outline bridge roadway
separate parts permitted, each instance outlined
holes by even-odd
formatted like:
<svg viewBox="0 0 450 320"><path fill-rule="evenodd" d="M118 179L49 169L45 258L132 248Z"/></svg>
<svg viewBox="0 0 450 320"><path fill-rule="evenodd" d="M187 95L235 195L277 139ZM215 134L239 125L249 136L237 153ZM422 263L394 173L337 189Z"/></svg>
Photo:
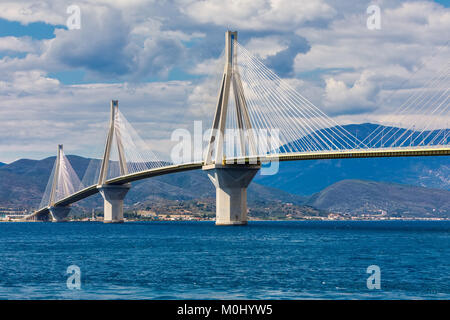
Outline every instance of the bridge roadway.
<svg viewBox="0 0 450 320"><path fill-rule="evenodd" d="M290 161L309 160L359 158L394 157L425 156L437 156L450 155L450 146L436 147L419 147L397 148L360 149L337 151L306 152L298 153L289 153L274 155L229 159L228 162L249 163L257 163L275 161ZM119 185L148 178L173 173L201 169L204 162L194 162L185 164L171 165L130 174L107 180L106 184ZM97 185L92 185L81 190L56 202L54 206L67 206L95 194L99 192ZM49 207L43 207L23 219L27 220L35 216L46 214L49 212Z"/></svg>

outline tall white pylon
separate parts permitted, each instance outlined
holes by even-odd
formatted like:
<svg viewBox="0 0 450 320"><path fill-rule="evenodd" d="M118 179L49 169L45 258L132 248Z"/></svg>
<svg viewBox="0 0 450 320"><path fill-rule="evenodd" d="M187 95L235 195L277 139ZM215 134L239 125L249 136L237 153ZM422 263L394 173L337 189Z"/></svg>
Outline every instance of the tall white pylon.
<svg viewBox="0 0 450 320"><path fill-rule="evenodd" d="M45 207L54 206L57 202L70 195L78 191L83 187L76 173L73 169L63 150L63 145L58 145L57 156L43 197L40 206Z"/></svg>
<svg viewBox="0 0 450 320"><path fill-rule="evenodd" d="M128 170L126 160L124 149L122 142L120 128L116 121L118 114L118 100L111 100L111 115L109 129L106 142L103 159L100 171L98 185L103 185L107 179L110 158L113 139L115 137L119 157L120 175L124 175L128 174Z"/></svg>
<svg viewBox="0 0 450 320"><path fill-rule="evenodd" d="M56 165L52 183L52 186L49 201L49 205L51 206L55 203L56 199L56 196L58 181L60 174L60 166L63 150L63 145L59 143L57 151Z"/></svg>
<svg viewBox="0 0 450 320"><path fill-rule="evenodd" d="M242 84L237 63L237 32L227 31L225 35L225 66L217 101L215 114L213 122L211 137L210 138L204 163L207 165L214 163L220 163L224 160L223 149L229 99L231 87L232 88L235 101L237 123L239 131L240 146L241 155L246 155L246 136L248 139L248 148L252 154L256 154L255 139L252 132L252 127ZM213 160L213 152L215 152L215 156Z"/></svg>
<svg viewBox="0 0 450 320"><path fill-rule="evenodd" d="M77 191L81 186L80 182L67 159L64 155L62 143L57 148L57 157L55 163L54 173L52 181L52 185L49 198L49 211L53 222L62 222L67 221L67 217L70 211L70 206L55 206L55 203L65 197Z"/></svg>
<svg viewBox="0 0 450 320"><path fill-rule="evenodd" d="M243 225L247 224L247 188L260 168L260 164L230 164L226 163L224 155L224 136L226 127L228 103L231 86L233 89L233 93L235 100L235 112L239 134L241 153L244 156L249 153L256 154L255 138L252 134L252 127L248 112L247 105L242 84L237 66L237 54L236 50L237 32L227 31L225 37L225 55L226 59L224 72L215 112L211 135L203 168L201 168L207 172L208 176L216 188L216 225ZM213 153L215 154L213 161Z"/></svg>
<svg viewBox="0 0 450 320"><path fill-rule="evenodd" d="M128 169L120 129L120 125L117 120L119 115L118 110L118 100L111 100L111 113L110 124L103 159L97 187L104 200L104 223L119 223L124 222L123 211L123 205L124 199L131 186L129 183L122 185L111 185L105 184L108 176L108 169L113 141L114 137L117 144L117 148L119 159L120 175L124 175L128 174Z"/></svg>

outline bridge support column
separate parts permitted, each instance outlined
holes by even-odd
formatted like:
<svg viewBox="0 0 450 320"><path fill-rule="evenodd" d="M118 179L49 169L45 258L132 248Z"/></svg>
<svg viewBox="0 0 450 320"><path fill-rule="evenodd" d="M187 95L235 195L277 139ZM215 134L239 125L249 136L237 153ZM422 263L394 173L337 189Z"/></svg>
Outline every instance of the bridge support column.
<svg viewBox="0 0 450 320"><path fill-rule="evenodd" d="M204 165L203 170L207 171L208 176L216 188L216 225L243 225L247 224L247 188L250 183L260 168L260 165L245 165L241 164L233 165L213 165Z"/></svg>
<svg viewBox="0 0 450 320"><path fill-rule="evenodd" d="M98 187L99 191L102 196L104 200L104 223L120 223L124 222L123 209L123 201L126 195L131 187L131 184L126 184L122 185L102 185Z"/></svg>
<svg viewBox="0 0 450 320"><path fill-rule="evenodd" d="M67 221L67 217L71 209L69 206L60 206L62 207L55 206L51 206L49 209L52 219L53 222L65 222Z"/></svg>

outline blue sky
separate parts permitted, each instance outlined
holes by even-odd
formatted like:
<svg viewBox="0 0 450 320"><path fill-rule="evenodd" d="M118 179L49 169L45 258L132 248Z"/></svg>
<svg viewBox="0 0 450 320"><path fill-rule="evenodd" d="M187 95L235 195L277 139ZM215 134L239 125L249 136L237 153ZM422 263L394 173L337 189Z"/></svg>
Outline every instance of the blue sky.
<svg viewBox="0 0 450 320"><path fill-rule="evenodd" d="M0 162L10 162L20 158L41 158L53 155L57 143L67 144L66 152L95 157L103 142L109 99L119 99L123 111L145 140L155 149L164 153L170 140L171 130L187 126L195 120L210 122L216 93L205 85L212 77L208 76L221 71L217 59L223 48L224 32L228 29L238 30L240 42L321 109L343 123L374 121L402 102L406 95L400 92L397 100L386 102L386 97L399 90L398 83L410 82L411 88L427 81L448 58L448 48L444 44L449 40L450 20L450 1L356 1L352 3L335 0L295 1L281 0L275 3L270 0L239 1L235 2L184 0L157 2L142 0L80 1L81 15L81 30L70 30L66 27L67 9L71 1L44 0L39 2L21 0L0 2ZM381 30L371 31L366 28L367 8L371 3L381 7ZM420 76L413 76L418 67L425 69Z"/></svg>
<svg viewBox="0 0 450 320"><path fill-rule="evenodd" d="M446 7L450 7L450 0L437 0L434 2L436 2Z"/></svg>
<svg viewBox="0 0 450 320"><path fill-rule="evenodd" d="M45 39L50 39L55 37L54 32L56 28L65 28L65 26L56 26L48 24L42 22L38 22L32 23L25 25L17 21L10 21L4 18L0 20L0 37L11 36L20 37L24 36L28 36L38 40Z"/></svg>
<svg viewBox="0 0 450 320"><path fill-rule="evenodd" d="M55 38L55 29L68 29L64 24L51 24L43 22L35 22L27 24L24 24L18 21L11 21L4 18L0 18L0 37L12 36L17 37L30 37L35 40L50 39ZM116 79L94 78L86 79L86 72L81 68L75 68L72 70L66 70L58 72L52 72L50 75L65 84L77 84L95 82L119 82L120 80ZM181 80L192 79L193 75L188 74L179 68L174 68L169 75L164 77L161 79L160 75L146 77L143 81L172 80ZM183 42L187 49L195 47L203 39L199 38ZM450 7L450 0L435 0L433 1L446 7ZM14 58L15 56L23 57L24 53L20 54L11 52L7 55ZM1 56L6 56L4 52Z"/></svg>

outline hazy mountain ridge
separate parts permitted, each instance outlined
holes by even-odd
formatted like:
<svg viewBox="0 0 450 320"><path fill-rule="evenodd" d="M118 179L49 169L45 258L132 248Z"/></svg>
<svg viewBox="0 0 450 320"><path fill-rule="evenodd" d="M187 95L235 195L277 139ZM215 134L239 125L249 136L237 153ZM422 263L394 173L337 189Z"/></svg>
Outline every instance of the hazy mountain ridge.
<svg viewBox="0 0 450 320"><path fill-rule="evenodd" d="M450 190L450 156L436 156L434 157L412 157L390 158L345 159L323 160L312 160L285 162L281 164L279 172L273 176L263 176L259 175L255 178L256 182L278 188L291 193L309 196L322 190L330 185L339 181L349 179L372 180L382 182L391 182L441 189ZM346 125L342 127L362 141L380 125L365 123ZM392 127L380 126L380 130L389 131Z"/></svg>
<svg viewBox="0 0 450 320"><path fill-rule="evenodd" d="M447 136L450 129L440 130L426 130L422 132L418 130L387 126L370 123L363 123L361 124L354 124L344 125L340 127L333 127L319 130L303 138L287 144L279 149L284 150L297 149L296 145L302 145L301 141L315 141L317 136L330 138L334 137L331 141L323 138L323 143L327 143L331 146L333 142L338 146L344 146L369 147L374 148L385 147L393 145L398 146L418 146L422 144L426 145L430 143L435 143L442 140Z"/></svg>
<svg viewBox="0 0 450 320"><path fill-rule="evenodd" d="M4 166L0 170L0 207L16 207L35 208L39 205L52 169L56 157L50 157L42 160L34 160L22 159ZM188 200L215 197L214 187L204 171L191 171L156 177L139 181L133 183L133 187L127 195L124 203L127 205L159 199L180 200ZM291 194L281 190L253 183L249 188L249 202L257 201L262 202L278 201L291 202L297 204L303 203L306 199L302 196ZM75 171L81 179L91 159L70 155L67 157ZM102 205L101 196L97 195L81 201L76 205L88 207L97 207Z"/></svg>
<svg viewBox="0 0 450 320"><path fill-rule="evenodd" d="M279 172L273 176L264 176L258 175L255 179L256 182L278 188L291 193L308 196L320 191L332 184L340 181L349 179L370 180L381 182L389 182L447 190L450 190L450 159L446 156L439 157L382 158L352 159L323 160L286 162L280 164Z"/></svg>
<svg viewBox="0 0 450 320"><path fill-rule="evenodd" d="M403 213L414 216L427 216L431 211L435 216L450 215L448 202L450 198L450 160L448 156L437 157L382 158L325 160L282 162L278 174L270 176L262 176L258 174L248 189L249 207L255 204L269 208L277 208L280 203L292 203L296 205L308 205L321 210L358 213L388 209L389 214ZM0 207L16 207L35 208L39 205L56 157L50 157L42 160L22 159L0 167ZM214 199L215 194L214 189L205 172L199 170L150 178L135 183L125 199L125 205L148 204L157 201L187 201L203 199ZM81 180L91 159L70 155L67 157ZM102 207L102 201L98 194L73 205L82 208ZM363 125L344 126L350 131L360 130L357 137L362 137L362 132L370 132L374 128ZM392 194L385 192L388 187L394 190ZM420 194L420 198L414 199L414 194Z"/></svg>
<svg viewBox="0 0 450 320"><path fill-rule="evenodd" d="M403 216L405 215L421 217L433 216L440 217L447 217L450 212L450 191L397 184L357 180L343 180L332 185L320 192L312 196L306 203L316 208L328 211L356 215L385 211L385 214L392 216Z"/></svg>

